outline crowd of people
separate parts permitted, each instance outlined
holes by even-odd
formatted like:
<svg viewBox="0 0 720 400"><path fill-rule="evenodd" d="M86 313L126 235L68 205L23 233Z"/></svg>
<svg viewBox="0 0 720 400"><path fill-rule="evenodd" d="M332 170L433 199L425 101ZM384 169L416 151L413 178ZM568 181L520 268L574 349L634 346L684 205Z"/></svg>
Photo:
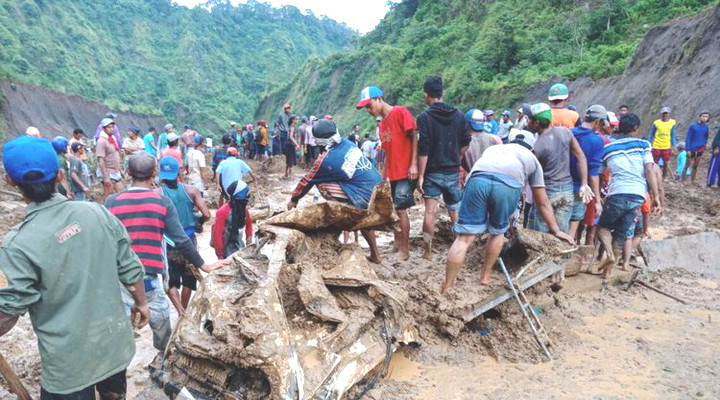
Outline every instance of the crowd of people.
<svg viewBox="0 0 720 400"><path fill-rule="evenodd" d="M170 304L182 315L201 276L227 265L226 258L252 241L253 225L247 208L256 178L248 162L283 154L286 178L293 178L293 168L298 164L306 170L289 197L287 208L292 210L314 187L323 198L367 210L377 184L388 181L399 220L392 249L401 262L410 258L410 208L415 207L417 190L423 201L422 258L433 260L433 241L441 203L448 212L456 237L448 251L440 294L452 290L475 237L488 233L479 285L489 285L506 236L519 226L547 233L570 243L598 244L605 256L597 271L607 281L616 265L627 268L633 249L648 229L651 212L664 212L664 179L668 178L673 155L678 150L678 180L694 182L709 135L709 112L702 111L688 129L684 143L677 143L677 124L665 106L649 131L642 131L640 119L623 104L617 114L595 104L580 113L569 104L569 90L563 83L551 86L546 102L521 105L514 120L508 109L497 120L493 111L474 108L464 112L444 102L443 78L434 75L423 82L425 110L415 117L405 106L389 104L379 86L363 88L356 109L368 111L376 126L375 137L360 134L358 125L344 138L330 115L304 117L291 114L291 104L285 104L270 132L266 119L240 126L233 122L217 147L210 149L208 140L187 125L179 135L171 123L164 126L162 133L130 127L123 138L112 113L101 119L92 140L79 128L69 138L42 139L38 128L29 127L24 135L3 145L3 160L7 183L17 188L28 204L25 219L8 234L0 251L0 336L10 331L21 314L29 312L40 346L42 399L94 399L96 390L102 398L123 398L126 390L126 370L134 354L133 328L150 324L158 357L162 358L171 335ZM197 234L212 216L205 201L208 185L216 185L223 196L212 228L211 243L220 262L208 264L198 252ZM707 186L720 186L720 130L713 142ZM370 247L370 262L383 262L373 229L360 231ZM91 201L93 180L102 184L103 196ZM207 167L206 154L212 152L212 164ZM554 278L559 286L564 277L560 274Z"/></svg>

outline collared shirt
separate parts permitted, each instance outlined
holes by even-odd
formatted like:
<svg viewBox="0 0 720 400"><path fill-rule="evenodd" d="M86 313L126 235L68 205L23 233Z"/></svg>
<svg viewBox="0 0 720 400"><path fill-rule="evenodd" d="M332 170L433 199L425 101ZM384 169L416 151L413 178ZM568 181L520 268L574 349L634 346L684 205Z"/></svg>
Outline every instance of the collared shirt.
<svg viewBox="0 0 720 400"><path fill-rule="evenodd" d="M120 222L100 205L89 202L72 202L55 193L52 198L42 203L32 203L26 207L26 218L6 235L0 250L0 274L7 279L0 279L0 311L10 315L20 315L29 312L37 338L42 363L41 386L51 393L65 394L75 392L126 369L135 353L131 323L125 313L118 284L131 285L143 278L144 274L140 261L131 248L128 234Z"/></svg>
<svg viewBox="0 0 720 400"><path fill-rule="evenodd" d="M648 141L627 136L620 136L617 140L605 146L602 160L604 169L610 170L610 183L608 192L608 196L616 194L634 194L644 197L647 192L647 186L644 165L653 163L653 158L651 154L651 146Z"/></svg>

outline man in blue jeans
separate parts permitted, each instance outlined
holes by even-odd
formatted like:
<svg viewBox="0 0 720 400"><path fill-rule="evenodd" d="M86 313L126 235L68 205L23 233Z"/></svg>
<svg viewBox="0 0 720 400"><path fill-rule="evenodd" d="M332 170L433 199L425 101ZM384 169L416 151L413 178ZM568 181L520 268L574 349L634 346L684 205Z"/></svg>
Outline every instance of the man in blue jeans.
<svg viewBox="0 0 720 400"><path fill-rule="evenodd" d="M425 207L423 226L423 245L424 249L423 258L432 260L432 243L439 202L439 198L442 196L453 224L457 221L457 213L462 197L459 173L462 157L470 144L471 136L467 130L464 115L454 107L443 102L443 86L442 77L434 76L427 79L424 84L425 102L429 107L417 117L417 123L419 135L418 148L418 187L423 195Z"/></svg>
<svg viewBox="0 0 720 400"><path fill-rule="evenodd" d="M531 152L533 139L532 134L526 131L518 131L507 145L489 147L475 164L470 172L459 211L458 220L453 229L457 236L448 253L445 279L441 287L442 294L454 285L458 273L463 264L468 249L477 235L489 232L490 236L486 246L484 262L480 283L486 285L491 283L490 275L504 244L504 235L510 226L510 217L514 212L522 196L522 187L526 182L531 188L539 214L556 237L572 243L573 239L559 229L546 193L542 167L537 159Z"/></svg>
<svg viewBox="0 0 720 400"><path fill-rule="evenodd" d="M598 236L608 256L600 268L603 273L603 282L606 283L626 241L633 237L635 219L649 189L653 207L656 213L662 213L656 176L653 172L654 163L651 150L651 146L648 141L638 138L638 131L640 124L640 120L634 113L621 116L618 136L616 140L605 147L602 160L604 164L602 168L610 171L610 180L608 194L604 201L603 212L598 223L599 227Z"/></svg>

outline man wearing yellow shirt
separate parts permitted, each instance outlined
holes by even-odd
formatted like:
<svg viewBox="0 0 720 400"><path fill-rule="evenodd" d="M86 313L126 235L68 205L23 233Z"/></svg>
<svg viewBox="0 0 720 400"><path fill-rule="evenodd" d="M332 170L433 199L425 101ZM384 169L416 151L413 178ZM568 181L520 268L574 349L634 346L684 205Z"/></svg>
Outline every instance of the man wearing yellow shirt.
<svg viewBox="0 0 720 400"><path fill-rule="evenodd" d="M648 141L652 144L652 155L655 163L659 163L659 159L663 161L662 168L664 179L667 174L671 153L676 144L676 121L670 118L670 107L663 107L660 112L661 118L654 121L653 125L649 133Z"/></svg>

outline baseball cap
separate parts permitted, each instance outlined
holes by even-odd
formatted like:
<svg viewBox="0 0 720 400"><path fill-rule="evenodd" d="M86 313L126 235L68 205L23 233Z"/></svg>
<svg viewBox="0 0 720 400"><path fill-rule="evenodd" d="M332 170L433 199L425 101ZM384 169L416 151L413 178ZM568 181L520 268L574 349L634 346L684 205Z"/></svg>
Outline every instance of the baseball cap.
<svg viewBox="0 0 720 400"><path fill-rule="evenodd" d="M494 115L494 111L489 109L487 111L486 109L484 113L485 115L486 116Z"/></svg>
<svg viewBox="0 0 720 400"><path fill-rule="evenodd" d="M230 124L231 126L235 126L238 124L234 121L231 121Z"/></svg>
<svg viewBox="0 0 720 400"><path fill-rule="evenodd" d="M601 119L608 120L608 113L605 107L601 105L592 105L586 110L585 115L586 117L590 117L596 119Z"/></svg>
<svg viewBox="0 0 720 400"><path fill-rule="evenodd" d="M136 134L140 134L141 130L137 127L131 127L127 130L130 131L131 131Z"/></svg>
<svg viewBox="0 0 720 400"><path fill-rule="evenodd" d="M614 112L610 111L607 111L607 119L609 122L611 126L615 127L619 126L619 120Z"/></svg>
<svg viewBox="0 0 720 400"><path fill-rule="evenodd" d="M527 104L523 105L523 113L530 118L538 121L547 123L552 122L552 114L550 106L544 103L537 103L532 105Z"/></svg>
<svg viewBox="0 0 720 400"><path fill-rule="evenodd" d="M536 140L534 134L526 130L523 130L512 128L508 135L508 139L509 143L514 143L522 145L532 151Z"/></svg>
<svg viewBox="0 0 720 400"><path fill-rule="evenodd" d="M335 143L339 143L341 141L340 136L338 132L336 124L332 120L326 119L322 119L315 124L312 129L312 134L315 139L315 144L323 146L331 146Z"/></svg>
<svg viewBox="0 0 720 400"><path fill-rule="evenodd" d="M380 122L384 119L380 116L377 116L376 118L376 122Z"/></svg>
<svg viewBox="0 0 720 400"><path fill-rule="evenodd" d="M676 147L679 149L685 149L686 144L684 143L686 142L682 141L678 143L677 143Z"/></svg>
<svg viewBox="0 0 720 400"><path fill-rule="evenodd" d="M159 176L158 176L160 180L172 180L177 179L180 170L180 166L178 160L171 156L165 156L160 160L159 165Z"/></svg>
<svg viewBox="0 0 720 400"><path fill-rule="evenodd" d="M34 137L40 137L40 133L39 129L33 126L29 126L26 130L26 135Z"/></svg>
<svg viewBox="0 0 720 400"><path fill-rule="evenodd" d="M511 111L509 110L504 110L502 113L503 116L511 116Z"/></svg>
<svg viewBox="0 0 720 400"><path fill-rule="evenodd" d="M49 141L37 137L29 136L21 136L5 144L3 148L3 163L5 170L12 180L18 183L40 183L50 181L56 177L58 170L58 164L56 152ZM25 177L30 172L36 172L38 176L31 179Z"/></svg>
<svg viewBox="0 0 720 400"><path fill-rule="evenodd" d="M567 86L561 83L556 83L549 88L548 95L548 100L563 100L569 98L569 91Z"/></svg>
<svg viewBox="0 0 720 400"><path fill-rule="evenodd" d="M258 121L258 124L261 125L266 125L267 123L268 122L264 119L260 119L262 120Z"/></svg>
<svg viewBox="0 0 720 400"><path fill-rule="evenodd" d="M315 122L313 121L318 121L318 118L316 116L312 115L311 117L310 115L310 121Z"/></svg>
<svg viewBox="0 0 720 400"><path fill-rule="evenodd" d="M332 115L328 113L329 114L325 114L323 118L323 119L327 120L331 120L333 119Z"/></svg>
<svg viewBox="0 0 720 400"><path fill-rule="evenodd" d="M291 108L291 105L289 103L285 103L283 106L283 109Z"/></svg>
<svg viewBox="0 0 720 400"><path fill-rule="evenodd" d="M204 137L200 135L196 135L194 138L194 142L196 145L201 144L205 141Z"/></svg>
<svg viewBox="0 0 720 400"><path fill-rule="evenodd" d="M174 133L169 133L167 136L167 141L169 142L173 142L178 140L178 135Z"/></svg>
<svg viewBox="0 0 720 400"><path fill-rule="evenodd" d="M168 123L168 125L167 123L164 127L164 130L168 130L174 128L174 126L173 125Z"/></svg>
<svg viewBox="0 0 720 400"><path fill-rule="evenodd" d="M672 110L668 107L662 107L661 112L660 110L661 115L663 113L670 113L671 111Z"/></svg>
<svg viewBox="0 0 720 400"><path fill-rule="evenodd" d="M475 108L471 109L465 113L465 119L472 129L477 132L484 131L484 113L480 110Z"/></svg>
<svg viewBox="0 0 720 400"><path fill-rule="evenodd" d="M238 152L237 148L233 147L228 147L226 151L226 154L229 155L237 155L238 153Z"/></svg>
<svg viewBox="0 0 720 400"><path fill-rule="evenodd" d="M379 88L375 86L368 86L361 91L360 96L360 101L356 104L356 109L360 109L364 108L368 104L369 104L372 99L384 97L383 91Z"/></svg>
<svg viewBox="0 0 720 400"><path fill-rule="evenodd" d="M82 143L80 142L73 142L71 146L71 150L74 152L76 152L81 148L82 148L86 146Z"/></svg>
<svg viewBox="0 0 720 400"><path fill-rule="evenodd" d="M103 118L100 123L103 128L111 124L113 124L115 123L113 119L111 118Z"/></svg>
<svg viewBox="0 0 720 400"><path fill-rule="evenodd" d="M156 158L145 151L137 151L130 156L128 163L128 171L132 178L148 178L152 176L155 171L156 165Z"/></svg>

